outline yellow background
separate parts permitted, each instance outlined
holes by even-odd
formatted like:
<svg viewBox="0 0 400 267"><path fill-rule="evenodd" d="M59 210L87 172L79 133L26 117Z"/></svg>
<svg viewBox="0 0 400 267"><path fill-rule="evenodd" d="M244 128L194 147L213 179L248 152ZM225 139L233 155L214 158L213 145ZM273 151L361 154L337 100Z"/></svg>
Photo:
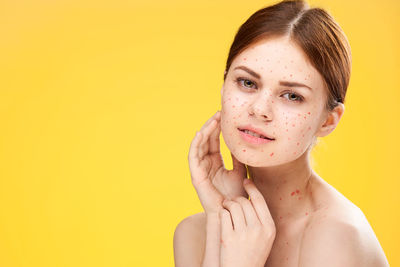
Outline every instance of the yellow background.
<svg viewBox="0 0 400 267"><path fill-rule="evenodd" d="M173 235L176 225L186 216L203 211L191 182L187 159L189 145L195 133L220 106L220 91L227 54L237 28L255 11L276 1L177 1L138 1L26 0L22 1L4 0L0 2L0 107L1 111L0 158L0 267L149 266L173 266ZM315 170L327 181L363 210L374 230L392 266L400 266L399 241L399 158L400 144L399 109L400 23L398 17L400 6L399 1L323 0L309 1L310 5L324 8L331 13L344 30L352 47L353 63L351 80L346 99L346 110L338 128L320 142L313 152ZM232 166L226 146L222 141L222 152L228 168Z"/></svg>

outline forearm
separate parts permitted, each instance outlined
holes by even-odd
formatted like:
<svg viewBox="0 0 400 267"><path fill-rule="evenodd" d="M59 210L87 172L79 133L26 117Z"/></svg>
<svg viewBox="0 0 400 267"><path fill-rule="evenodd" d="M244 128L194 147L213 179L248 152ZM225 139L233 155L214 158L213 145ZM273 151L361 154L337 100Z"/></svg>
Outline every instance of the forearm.
<svg viewBox="0 0 400 267"><path fill-rule="evenodd" d="M201 267L219 267L220 263L220 235L221 237L220 228L220 219L218 213L207 213L206 236L206 241L204 253L202 262Z"/></svg>

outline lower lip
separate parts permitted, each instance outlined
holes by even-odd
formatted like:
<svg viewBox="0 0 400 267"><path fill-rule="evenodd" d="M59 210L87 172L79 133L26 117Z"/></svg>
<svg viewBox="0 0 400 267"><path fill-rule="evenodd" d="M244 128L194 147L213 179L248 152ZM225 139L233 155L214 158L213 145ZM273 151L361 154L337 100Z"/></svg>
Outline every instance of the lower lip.
<svg viewBox="0 0 400 267"><path fill-rule="evenodd" d="M239 132L242 138L246 141L253 144L263 144L268 143L275 140L272 140L268 139L260 138L247 134L246 133L239 130Z"/></svg>

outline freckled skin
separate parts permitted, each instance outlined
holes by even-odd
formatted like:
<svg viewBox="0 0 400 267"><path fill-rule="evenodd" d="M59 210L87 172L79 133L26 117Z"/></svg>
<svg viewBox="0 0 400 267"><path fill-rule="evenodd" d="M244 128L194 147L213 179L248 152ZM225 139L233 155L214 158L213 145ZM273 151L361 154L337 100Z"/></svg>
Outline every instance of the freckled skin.
<svg viewBox="0 0 400 267"><path fill-rule="evenodd" d="M233 61L227 73L221 92L221 130L225 143L234 156L242 163L255 167L280 165L294 160L304 153L312 143L315 131L319 127L323 112L324 104L321 100L325 98L323 78L308 62L302 50L290 41L277 39L263 40L253 44L238 55ZM274 141L258 145L248 143L242 139L238 132L237 128L248 124L253 125L269 135L275 137ZM290 81L301 82L313 88L312 92L305 88L297 87L285 88L278 84L282 77L288 77ZM250 75L246 71L234 68L241 65L245 66L260 74L261 78L257 79ZM303 102L292 101L288 89L297 95L304 98ZM240 77L248 81L236 81ZM268 69L264 68L267 61Z"/></svg>

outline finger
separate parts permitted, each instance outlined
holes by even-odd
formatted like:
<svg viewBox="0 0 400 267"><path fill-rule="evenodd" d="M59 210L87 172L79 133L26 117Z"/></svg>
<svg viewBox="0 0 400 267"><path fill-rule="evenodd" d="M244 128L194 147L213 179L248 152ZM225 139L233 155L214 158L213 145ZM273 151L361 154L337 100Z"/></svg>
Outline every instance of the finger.
<svg viewBox="0 0 400 267"><path fill-rule="evenodd" d="M232 234L233 230L233 225L230 212L229 211L225 209L221 209L219 212L220 218L221 232L221 236L222 240L226 240L226 237L230 236Z"/></svg>
<svg viewBox="0 0 400 267"><path fill-rule="evenodd" d="M241 196L236 198L235 197L235 201L241 204L244 213L246 224L249 227L254 227L252 226L260 225L260 222L257 215L255 210L251 202L247 199Z"/></svg>
<svg viewBox="0 0 400 267"><path fill-rule="evenodd" d="M200 130L201 131L205 128L215 119L219 120L220 118L220 111L217 111L215 114L206 121Z"/></svg>
<svg viewBox="0 0 400 267"><path fill-rule="evenodd" d="M219 153L220 151L220 139L221 125L220 120L217 120L217 125L214 129L210 136L210 153Z"/></svg>
<svg viewBox="0 0 400 267"><path fill-rule="evenodd" d="M191 143L188 156L189 164L193 164L200 160L199 155L198 157L200 142L202 138L201 134L198 132L196 132L196 134Z"/></svg>
<svg viewBox="0 0 400 267"><path fill-rule="evenodd" d="M229 210L230 214L231 214L234 230L235 231L243 231L246 225L245 219L242 207L241 207L240 203L231 200L225 199L222 204L225 209Z"/></svg>
<svg viewBox="0 0 400 267"><path fill-rule="evenodd" d="M233 167L233 171L234 171L240 174L241 176L246 177L247 177L247 170L244 164L239 161L231 152L232 161Z"/></svg>
<svg viewBox="0 0 400 267"><path fill-rule="evenodd" d="M199 157L203 159L204 155L209 154L209 139L211 134L215 128L217 124L218 124L216 120L213 120L207 127L200 131L200 132L202 136L202 140L200 141L199 152Z"/></svg>
<svg viewBox="0 0 400 267"><path fill-rule="evenodd" d="M260 191L256 188L255 184L249 179L244 179L244 180L243 184L246 191L249 195L250 196L250 200L255 210L258 217L258 218L263 225L267 227L274 223L266 202L263 196Z"/></svg>

